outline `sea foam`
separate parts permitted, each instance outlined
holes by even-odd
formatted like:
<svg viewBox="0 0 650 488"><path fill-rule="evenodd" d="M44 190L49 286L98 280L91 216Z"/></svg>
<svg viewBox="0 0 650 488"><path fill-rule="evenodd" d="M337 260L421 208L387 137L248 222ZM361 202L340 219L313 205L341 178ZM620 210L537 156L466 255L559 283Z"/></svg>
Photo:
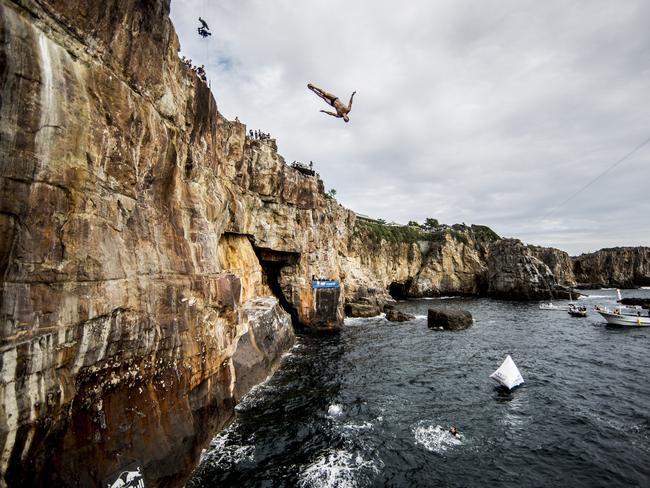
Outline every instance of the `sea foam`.
<svg viewBox="0 0 650 488"><path fill-rule="evenodd" d="M373 475L379 472L378 466L373 462L364 460L360 455L351 453L343 450L335 450L324 455L319 458L302 472L298 486L303 487L348 488L368 484L372 479Z"/></svg>
<svg viewBox="0 0 650 488"><path fill-rule="evenodd" d="M421 445L427 450L438 453L442 453L453 447L458 446L462 444L461 440L453 435L446 429L439 425L434 426L430 425L418 425L413 430L416 443Z"/></svg>

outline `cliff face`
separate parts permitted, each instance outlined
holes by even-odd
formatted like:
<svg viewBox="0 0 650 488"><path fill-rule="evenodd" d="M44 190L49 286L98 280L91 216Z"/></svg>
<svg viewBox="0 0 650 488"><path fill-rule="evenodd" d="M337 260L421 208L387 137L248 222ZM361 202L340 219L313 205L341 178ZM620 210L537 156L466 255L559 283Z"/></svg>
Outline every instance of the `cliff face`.
<svg viewBox="0 0 650 488"><path fill-rule="evenodd" d="M293 342L293 325L335 329L342 321L342 301L337 289L327 295L310 289L311 274L338 277L336 238L350 215L324 195L322 182L285 166L271 141L251 141L245 137L246 126L223 119L208 88L178 61L178 41L168 18L168 0L91 2L0 0L0 275L2 279L0 306L0 433L2 485L99 485L113 472L133 463L142 469L149 487L183 479L210 436L231 417L234 405L251 386L267 377Z"/></svg>
<svg viewBox="0 0 650 488"><path fill-rule="evenodd" d="M388 226L359 219L354 222L347 247L343 249L342 268L346 292L346 300L350 302L366 299L386 300L389 293L395 298L422 297L458 294L475 295L485 294L487 287L486 277L487 267L486 261L490 243L499 238L495 235L486 236L479 231L484 228L460 226L427 233L409 226Z"/></svg>
<svg viewBox="0 0 650 488"><path fill-rule="evenodd" d="M593 253L585 254L573 258L573 263L576 280L583 287L607 287L630 288L650 285L650 247L620 247L601 250Z"/></svg>
<svg viewBox="0 0 650 488"><path fill-rule="evenodd" d="M568 287L576 287L577 283L573 268L573 262L570 256L566 252L553 248L542 247L529 245L528 248L533 256L545 264L549 269L553 275L556 283L561 286Z"/></svg>
<svg viewBox="0 0 650 488"><path fill-rule="evenodd" d="M431 233L363 221L324 194L322 181L286 165L273 140L249 140L245 125L222 118L208 88L178 61L178 41L168 17L169 0L82 2L58 0L0 0L0 408L0 485L100 485L125 466L141 467L148 487L180 482L196 461L202 445L227 422L241 396L271 373L294 340L294 327L333 330L342 324L344 302L363 300L378 304L393 296L433 296L443 294L486 294L511 298L517 292L524 298L541 297L556 275L562 283L572 283L565 255L506 242L480 226L456 226ZM341 289L311 289L311 276L341 279ZM647 277L647 253L644 262L638 275Z"/></svg>
<svg viewBox="0 0 650 488"><path fill-rule="evenodd" d="M488 280L489 284L488 295L497 298L520 300L533 300L550 298L557 284L553 274L547 265L533 255L530 249L517 239L503 239L492 246L488 260Z"/></svg>

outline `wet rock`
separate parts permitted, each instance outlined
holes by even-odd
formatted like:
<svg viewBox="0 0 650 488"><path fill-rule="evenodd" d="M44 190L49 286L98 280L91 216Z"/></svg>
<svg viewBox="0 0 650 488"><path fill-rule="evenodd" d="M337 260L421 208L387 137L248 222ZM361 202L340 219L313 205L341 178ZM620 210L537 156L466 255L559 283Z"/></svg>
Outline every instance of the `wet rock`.
<svg viewBox="0 0 650 488"><path fill-rule="evenodd" d="M441 328L447 330L461 330L471 327L473 323L473 319L471 314L469 311L444 307L433 309L428 309L428 328Z"/></svg>
<svg viewBox="0 0 650 488"><path fill-rule="evenodd" d="M380 307L374 304L353 302L346 304L345 309L346 316L351 317L372 317L380 315L381 311Z"/></svg>
<svg viewBox="0 0 650 488"><path fill-rule="evenodd" d="M414 315L407 313L394 309L386 310L385 315L386 319L393 322L402 322L416 319Z"/></svg>

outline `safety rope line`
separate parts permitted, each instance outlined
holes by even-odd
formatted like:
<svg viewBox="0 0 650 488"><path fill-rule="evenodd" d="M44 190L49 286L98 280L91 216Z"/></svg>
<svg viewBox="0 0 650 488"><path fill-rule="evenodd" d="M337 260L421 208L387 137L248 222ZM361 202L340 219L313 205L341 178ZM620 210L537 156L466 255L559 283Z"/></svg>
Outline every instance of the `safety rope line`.
<svg viewBox="0 0 650 488"><path fill-rule="evenodd" d="M559 204L549 210L542 218L549 216L551 214L566 204L593 184L606 174L622 163L628 159L642 148L647 144L650 143L650 136L628 153L606 169L565 200Z"/></svg>

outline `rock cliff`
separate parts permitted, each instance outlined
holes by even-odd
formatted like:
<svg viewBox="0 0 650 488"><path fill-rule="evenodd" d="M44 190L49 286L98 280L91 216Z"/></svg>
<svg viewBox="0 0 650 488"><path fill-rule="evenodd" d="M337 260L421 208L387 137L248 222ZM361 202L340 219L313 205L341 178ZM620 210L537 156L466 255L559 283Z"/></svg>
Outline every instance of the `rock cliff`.
<svg viewBox="0 0 650 488"><path fill-rule="evenodd" d="M552 298L568 298L569 291L560 286L556 277L549 267L540 259L535 254L551 257L555 260L557 255L556 250L526 247L521 241L514 239L502 239L491 246L488 258L488 295L495 298L517 300L538 300ZM562 276L569 275L568 271L561 271Z"/></svg>
<svg viewBox="0 0 650 488"><path fill-rule="evenodd" d="M504 240L483 226L441 226L426 232L417 227L386 225L356 215L325 194L321 179L286 165L274 141L246 138L246 125L223 118L208 87L178 60L179 43L169 19L169 0L82 2L63 0L0 0L0 484L4 486L97 486L128 465L141 468L148 486L180 484L196 461L201 448L230 419L241 396L271 373L294 340L294 329L336 330L342 324L344 303L361 302L357 309L376 313L389 298L466 294L526 299L548 298L558 284L569 286L585 277L601 280L590 260L583 260L574 278L568 257L559 251L525 247L517 241ZM341 281L340 288L312 289L313 275ZM647 284L647 250L630 280Z"/></svg>
<svg viewBox="0 0 650 488"><path fill-rule="evenodd" d="M576 279L580 286L585 288L598 287L607 287L630 288L650 285L650 247L616 247L602 250L573 258L573 265Z"/></svg>
<svg viewBox="0 0 650 488"><path fill-rule="evenodd" d="M578 286L577 284L573 268L573 262L570 256L566 252L553 248L542 247L529 245L528 248L533 256L537 258L547 266L553 275L556 283L561 286L570 288Z"/></svg>
<svg viewBox="0 0 650 488"><path fill-rule="evenodd" d="M178 41L168 17L168 0L91 2L0 0L0 274L2 281L0 308L0 461L3 485L97 486L115 471L134 463L143 470L148 487L182 481L210 436L232 416L234 405L251 386L267 377L293 342L295 327L335 328L341 325L343 305L339 290L311 290L311 275L338 277L337 240L350 213L325 196L321 180L287 167L271 141L248 140L245 125L223 119L209 90L178 58Z"/></svg>
<svg viewBox="0 0 650 488"><path fill-rule="evenodd" d="M412 226L391 226L364 219L356 219L342 258L341 266L346 292L346 301L357 301L372 297L377 300L386 300L389 293L393 298L424 297L458 294L481 295L487 290L486 262L489 245L500 238L485 227L457 225L427 232Z"/></svg>

